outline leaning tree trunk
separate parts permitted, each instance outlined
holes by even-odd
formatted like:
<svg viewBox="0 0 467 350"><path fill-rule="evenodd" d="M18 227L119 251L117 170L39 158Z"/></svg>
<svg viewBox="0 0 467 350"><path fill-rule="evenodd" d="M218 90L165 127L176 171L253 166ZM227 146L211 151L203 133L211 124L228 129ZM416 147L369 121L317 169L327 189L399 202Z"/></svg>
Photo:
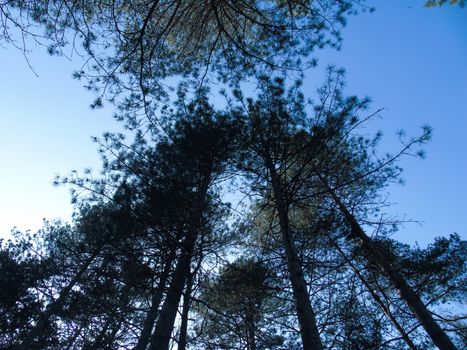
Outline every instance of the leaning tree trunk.
<svg viewBox="0 0 467 350"><path fill-rule="evenodd" d="M196 242L198 238L202 218L205 206L206 197L210 181L210 173L211 167L209 167L207 174L199 190L194 216L192 222L192 229L187 234L183 242L181 251L168 291L158 318L154 332L149 346L149 350L164 350L168 349L173 330L178 308L185 284L190 271L191 262Z"/></svg>
<svg viewBox="0 0 467 350"><path fill-rule="evenodd" d="M321 350L322 346L317 326L315 314L311 306L303 271L294 241L291 235L287 207L279 177L271 160L267 159L267 166L270 174L275 200L276 209L278 213L281 232L282 242L284 247L288 271L293 293L298 318L300 327L300 332L304 350Z"/></svg>
<svg viewBox="0 0 467 350"><path fill-rule="evenodd" d="M83 350L95 350L99 349L102 345L102 343L107 332L110 327L111 324L114 320L115 314L111 314L108 318L104 326L97 337L96 338L92 345L83 347Z"/></svg>
<svg viewBox="0 0 467 350"><path fill-rule="evenodd" d="M84 326L79 326L75 331L71 337L67 341L67 347L63 349L65 350L69 350L73 347L75 342L81 333L82 329L86 327Z"/></svg>
<svg viewBox="0 0 467 350"><path fill-rule="evenodd" d="M123 313L110 334L108 338L109 339L108 343L110 344L108 345L115 345L116 336L124 323L125 319L125 314Z"/></svg>
<svg viewBox="0 0 467 350"><path fill-rule="evenodd" d="M133 350L145 350L150 340L151 333L158 313L158 309L162 299L164 290L166 286L167 282L169 276L172 263L175 256L175 247L172 247L171 251L168 257L158 284L157 292L153 294L151 301L151 305L143 324L143 329L138 340L137 344Z"/></svg>
<svg viewBox="0 0 467 350"><path fill-rule="evenodd" d="M197 232L190 232L184 242L181 254L174 272L173 277L159 316L149 348L151 350L161 350L168 349L173 329L178 308L188 272L191 264L191 260L198 234Z"/></svg>
<svg viewBox="0 0 467 350"><path fill-rule="evenodd" d="M327 184L325 184L330 194L344 216L351 226L352 235L347 236L348 240L357 238L366 257L376 263L387 276L394 286L399 292L402 299L406 302L436 346L442 350L458 350L447 335L434 319L418 295L405 280L400 273L393 268L385 254L372 243L370 238L366 234L355 218L350 212L337 195Z"/></svg>

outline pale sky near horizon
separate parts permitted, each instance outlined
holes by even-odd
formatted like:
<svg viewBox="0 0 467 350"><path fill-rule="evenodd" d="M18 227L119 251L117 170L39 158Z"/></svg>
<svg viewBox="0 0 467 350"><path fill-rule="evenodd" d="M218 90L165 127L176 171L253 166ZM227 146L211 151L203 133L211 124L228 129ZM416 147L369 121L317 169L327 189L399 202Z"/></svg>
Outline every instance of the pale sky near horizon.
<svg viewBox="0 0 467 350"><path fill-rule="evenodd" d="M433 140L426 148L427 160L409 159L403 161L405 185L391 187L390 200L399 204L391 208L391 212L423 222L423 226L416 224L407 224L394 236L404 242L426 244L436 235L446 235L456 232L467 238L467 136L467 29L467 10L449 6L433 9L423 9L423 1L399 0L383 1L369 1L376 9L376 13L351 16L343 33L343 46L341 52L319 52L319 67L307 72L304 87L305 95L316 88L322 80L324 67L330 63L347 69L347 93L372 97L374 109L385 107L381 120L373 121L368 127L368 133L381 129L386 136L382 148L393 149L395 144L395 130L406 129L409 134L416 134L420 126L427 124L433 126ZM89 109L93 96L82 87L83 83L72 79L70 74L78 67L75 61L70 62L63 58L47 56L44 48L36 47L28 58L40 77L34 75L19 51L7 47L0 50L0 237L7 237L11 227L36 230L41 226L42 218L62 218L68 221L72 209L67 188L53 188L52 183L55 174L67 175L73 169L80 170L88 166L98 169L100 165L96 147L90 140L90 135L99 136L104 132L120 130L120 125L113 120L111 106L98 111Z"/></svg>

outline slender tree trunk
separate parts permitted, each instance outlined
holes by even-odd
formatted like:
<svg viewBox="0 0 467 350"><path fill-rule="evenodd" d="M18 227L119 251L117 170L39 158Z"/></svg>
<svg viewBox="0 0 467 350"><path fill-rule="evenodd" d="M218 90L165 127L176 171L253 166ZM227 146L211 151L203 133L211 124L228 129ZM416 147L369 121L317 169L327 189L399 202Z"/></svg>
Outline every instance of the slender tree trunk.
<svg viewBox="0 0 467 350"><path fill-rule="evenodd" d="M250 350L255 350L257 349L256 344L256 331L255 322L253 316L249 314L248 313L246 317L247 335L247 349Z"/></svg>
<svg viewBox="0 0 467 350"><path fill-rule="evenodd" d="M300 332L304 350L322 350L322 346L316 322L316 318L313 310L311 306L303 271L296 248L295 243L291 235L289 224L288 211L285 199L283 195L279 177L276 172L274 165L270 159L266 159L268 170L269 170L277 209L278 213L282 239L283 246L284 246L289 276L291 283L298 318L300 327Z"/></svg>
<svg viewBox="0 0 467 350"><path fill-rule="evenodd" d="M379 266L381 270L385 273L392 283L395 288L399 291L401 297L407 304L437 347L442 350L458 350L447 335L434 319L423 303L418 295L405 280L392 266L384 253L374 245L354 217L333 190L325 183L330 194L344 216L351 226L352 236L346 237L352 239L357 238L361 246L366 257L370 259Z"/></svg>
<svg viewBox="0 0 467 350"><path fill-rule="evenodd" d="M193 273L189 273L183 298L183 305L181 319L180 334L178 344L178 350L186 350L187 340L188 316L190 307L193 282L193 279L195 272L194 270Z"/></svg>
<svg viewBox="0 0 467 350"><path fill-rule="evenodd" d="M63 303L73 288L78 282L89 267L100 251L98 248L86 261L66 287L60 292L60 296L48 305L46 309L39 317L37 323L34 328L30 331L23 343L19 345L18 350L29 350L34 348L33 344L36 339L40 336L45 333L45 328L50 317L60 310L63 306Z"/></svg>
<svg viewBox="0 0 467 350"><path fill-rule="evenodd" d="M161 350L168 349L173 329L178 308L188 272L190 267L192 255L197 237L198 236L197 232L190 232L185 239L183 246L182 251L176 266L171 283L164 302L153 334L151 340L149 348L151 350Z"/></svg>
<svg viewBox="0 0 467 350"><path fill-rule="evenodd" d="M191 262L195 246L199 233L200 225L205 206L206 195L210 181L210 176L211 166L206 171L206 176L199 190L195 211L192 223L192 230L188 232L183 242L181 252L172 279L171 283L164 302L149 346L149 350L164 350L168 349L173 330L178 308L188 274L190 273Z"/></svg>
<svg viewBox="0 0 467 350"><path fill-rule="evenodd" d="M411 350L419 350L416 346L412 341L409 336L391 312L389 308L385 305L382 299L377 295L373 289L359 271L345 254L335 241L330 237L329 238L332 243L352 269L374 299L397 330L401 336L404 341Z"/></svg>
<svg viewBox="0 0 467 350"><path fill-rule="evenodd" d="M119 318L115 319L115 313L112 314L108 319L105 325L92 345L83 347L83 350L97 350L101 349L108 348L108 346L114 346L115 337L120 329L123 322L125 318L125 313L122 311ZM109 329L111 329L110 335L106 335ZM112 323L114 323L114 327L111 328ZM105 338L105 343L104 341Z"/></svg>
<svg viewBox="0 0 467 350"><path fill-rule="evenodd" d="M158 313L158 309L161 302L166 284L170 273L171 265L175 256L175 247L173 247L166 262L158 285L157 292L154 293L151 302L151 306L147 314L143 325L143 329L141 333L137 344L133 350L145 350L150 340L151 333Z"/></svg>

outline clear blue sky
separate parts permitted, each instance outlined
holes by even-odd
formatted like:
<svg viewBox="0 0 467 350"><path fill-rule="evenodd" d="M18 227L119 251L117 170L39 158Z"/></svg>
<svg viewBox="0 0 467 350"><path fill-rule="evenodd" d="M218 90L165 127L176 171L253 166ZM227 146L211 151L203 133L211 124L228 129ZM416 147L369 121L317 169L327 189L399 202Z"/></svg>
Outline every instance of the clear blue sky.
<svg viewBox="0 0 467 350"><path fill-rule="evenodd" d="M319 52L320 68L306 72L305 93L315 89L323 77L322 70L330 62L347 70L348 93L372 97L374 108L386 107L383 119L372 122L367 131L382 130L386 136L382 148L393 149L396 141L395 131L402 128L410 134L417 133L421 125L428 124L434 128L433 140L427 147L427 160L408 159L404 162L406 186L392 186L390 200L399 204L390 211L424 222L423 226L408 223L395 237L406 242L417 241L424 245L437 235L445 235L456 232L467 238L467 136L467 33L467 9L448 7L433 9L423 9L423 1L399 0L368 2L376 7L376 13L351 17L344 33L342 52ZM52 183L55 174L67 174L73 169L79 170L89 166L98 169L100 164L95 145L91 143L90 136L120 129L113 120L111 107L94 112L88 108L93 96L82 87L82 83L71 79L71 73L79 64L62 58L48 57L43 48L35 48L29 59L40 77L33 74L19 52L9 47L0 49L0 195L0 237L6 237L13 226L23 229L37 229L44 218L70 218L71 207L67 188L53 188Z"/></svg>

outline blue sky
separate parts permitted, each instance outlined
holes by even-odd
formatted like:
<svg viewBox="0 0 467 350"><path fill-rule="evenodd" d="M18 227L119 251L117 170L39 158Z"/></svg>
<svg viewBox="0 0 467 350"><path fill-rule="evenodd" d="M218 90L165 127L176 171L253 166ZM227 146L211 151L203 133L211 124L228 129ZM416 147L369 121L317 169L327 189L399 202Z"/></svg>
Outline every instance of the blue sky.
<svg viewBox="0 0 467 350"><path fill-rule="evenodd" d="M364 14L349 19L348 28L344 31L342 52L323 52L320 63L330 62L347 69L347 93L371 97L374 110L382 107L386 109L381 115L382 119L371 122L367 131L381 130L385 134L382 150L396 150L398 145L395 133L398 129L405 129L409 135L420 134L420 126L427 124L433 128L433 140L426 146L427 156L425 160L410 158L404 160L401 164L405 170L403 177L407 183L403 186L391 186L389 200L398 204L389 211L402 217L421 221L423 225L407 224L394 236L402 241L426 244L436 235L445 235L456 232L467 238L467 135L467 109L465 104L467 100L467 9L447 6L442 8L426 9L422 7L423 1L370 1L377 8L373 14ZM312 71L307 74L307 86L313 89Z"/></svg>
<svg viewBox="0 0 467 350"><path fill-rule="evenodd" d="M23 229L37 229L42 225L42 218L54 219L59 218L69 219L72 210L68 188L60 187L52 187L52 181L56 174L66 175L73 169L81 170L88 166L98 168L100 164L95 145L91 141L90 135L98 136L106 130L120 130L112 118L112 109L90 110L89 106L93 96L83 88L82 83L72 80L71 75L74 65L63 58L51 57L44 52L44 48L37 47L30 56L30 60L40 77L34 75L19 52L11 48L1 49L0 60L2 67L0 89L0 162L1 166L0 179L0 237L5 236L13 226Z"/></svg>
<svg viewBox="0 0 467 350"><path fill-rule="evenodd" d="M424 245L437 235L445 235L456 232L467 238L467 156L467 109L465 105L467 98L467 10L448 6L435 9L424 9L422 1L399 0L383 1L369 1L376 8L376 12L349 18L341 52L326 51L319 52L320 66L306 73L304 92L313 91L322 80L324 68L328 62L347 69L347 93L371 97L373 109L386 108L381 119L373 121L361 132L370 133L381 129L385 136L383 150L395 150L397 139L394 132L403 128L410 134L418 134L420 126L427 124L433 126L433 140L426 148L427 160L407 159L403 161L405 185L390 187L390 200L399 204L391 208L391 213L423 222L423 226L407 223L394 237L410 243L417 241ZM71 73L80 63L56 57L49 57L41 47L35 48L28 58L40 77L35 76L19 52L10 47L0 49L0 165L0 237L6 237L13 226L23 229L37 229L44 218L69 218L72 209L67 188L53 188L52 181L56 173L65 175L73 169L79 170L89 166L98 169L100 164L95 145L90 140L90 136L121 129L113 120L111 107L95 111L88 108L93 96L82 87L82 82L72 80Z"/></svg>

